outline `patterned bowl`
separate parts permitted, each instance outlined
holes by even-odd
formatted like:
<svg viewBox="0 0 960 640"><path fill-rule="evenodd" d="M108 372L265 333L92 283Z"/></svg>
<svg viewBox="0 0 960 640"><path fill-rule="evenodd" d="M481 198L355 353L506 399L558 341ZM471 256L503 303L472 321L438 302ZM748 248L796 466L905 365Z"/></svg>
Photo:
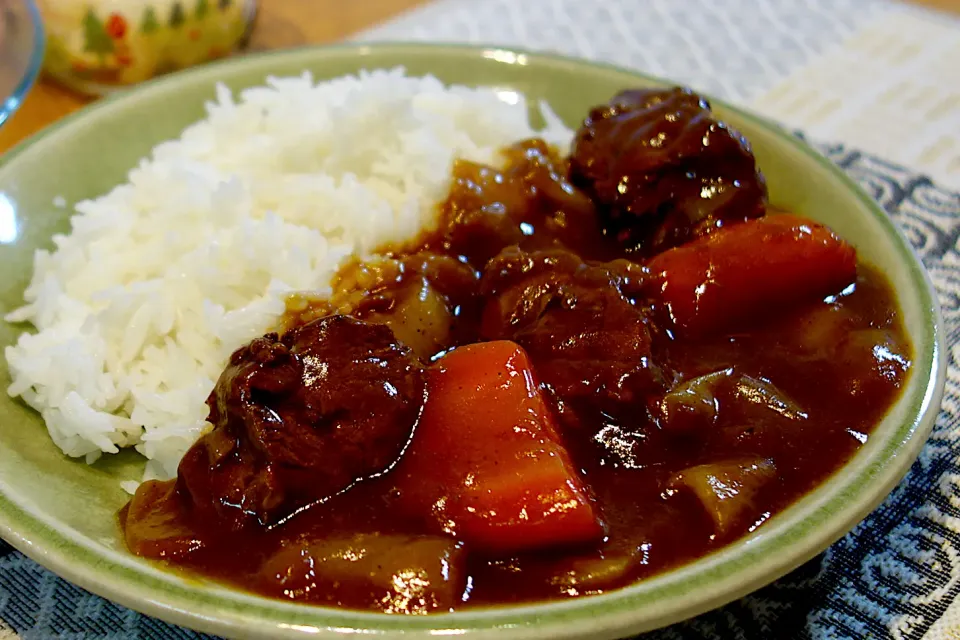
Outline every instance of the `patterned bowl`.
<svg viewBox="0 0 960 640"><path fill-rule="evenodd" d="M168 72L229 55L244 38L252 21L256 3L251 0L38 0L48 35L45 69L52 76L74 89L87 94L103 94Z"/></svg>
<svg viewBox="0 0 960 640"><path fill-rule="evenodd" d="M4 397L0 402L0 535L27 555L88 590L163 619L209 632L255 638L338 637L356 633L423 638L439 635L503 638L615 637L658 627L716 607L774 580L826 548L878 505L906 472L925 441L939 409L945 373L940 312L929 281L912 250L881 209L834 165L793 136L753 115L716 103L717 111L751 140L775 205L825 222L855 243L861 255L884 271L894 285L915 350L914 367L900 398L854 458L818 488L747 537L711 555L622 590L569 601L410 618L297 605L258 597L207 581L170 572L128 554L119 538L114 513L127 499L118 482L140 477L143 461L130 451L89 465L64 458L48 438L40 417L26 406ZM8 229L0 238L0 314L19 306L34 250L51 245L51 236L67 228L68 210L51 205L56 193L71 203L106 192L157 143L171 137L203 114L203 103L213 98L217 80L237 89L261 83L268 74L297 74L308 68L320 79L369 68L403 65L414 74L433 73L446 82L490 85L545 100L572 126L589 107L627 86L663 84L659 80L616 68L527 52L450 46L380 44L307 49L234 59L165 77L92 106L35 136L0 159L0 222ZM0 346L12 343L20 328L0 323ZM0 366L0 387L10 383L5 367ZM89 162L90 149L97 149L97 162Z"/></svg>

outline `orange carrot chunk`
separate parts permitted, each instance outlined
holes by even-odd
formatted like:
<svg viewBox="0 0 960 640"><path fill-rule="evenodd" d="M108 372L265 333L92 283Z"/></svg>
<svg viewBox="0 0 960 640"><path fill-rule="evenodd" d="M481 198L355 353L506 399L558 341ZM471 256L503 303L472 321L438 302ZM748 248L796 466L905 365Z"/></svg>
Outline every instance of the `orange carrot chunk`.
<svg viewBox="0 0 960 640"><path fill-rule="evenodd" d="M598 540L605 532L587 492L558 436L552 413L538 387L529 358L521 346L506 340L462 346L440 359L428 376L428 398L411 447L398 470L401 494L421 513L429 513L438 531L453 536L480 550L501 554Z"/></svg>
<svg viewBox="0 0 960 640"><path fill-rule="evenodd" d="M856 280L856 256L854 248L824 226L804 218L782 213L738 224L658 255L648 263L659 289L657 294L678 333L691 336L739 329L739 325L795 305L812 302L842 290Z"/></svg>

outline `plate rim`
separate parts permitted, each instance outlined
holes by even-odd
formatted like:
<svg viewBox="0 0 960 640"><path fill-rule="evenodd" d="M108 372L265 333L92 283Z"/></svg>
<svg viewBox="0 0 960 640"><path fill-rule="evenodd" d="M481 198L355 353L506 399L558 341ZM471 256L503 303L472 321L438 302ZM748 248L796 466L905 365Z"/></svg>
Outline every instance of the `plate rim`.
<svg viewBox="0 0 960 640"><path fill-rule="evenodd" d="M916 354L914 374L926 377L923 393L910 400L907 419L871 464L854 474L847 483L855 508L844 511L837 507L843 492L811 502L812 493L788 508L786 514L805 504L810 513L788 526L764 528L706 557L624 589L597 596L566 601L408 618L299 605L267 599L203 582L212 590L199 595L196 581L182 579L102 546L83 536L72 537L9 495L8 487L0 475L0 536L33 560L78 585L122 605L165 620L207 632L253 637L337 637L363 631L375 635L464 635L505 638L538 636L543 638L606 637L659 627L703 612L736 599L792 570L838 539L878 505L906 473L926 441L939 411L945 383L946 365L942 314L931 281L914 250L883 210L847 174L806 143L768 119L711 97L710 101L767 130L832 173L876 220L909 269L923 305L923 323L931 336L929 354ZM272 59L306 57L313 61L344 56L382 55L391 51L487 58L491 64L505 64L485 54L502 51L527 58L537 65L572 68L581 71L600 70L649 83L675 84L668 80L616 65L512 47L489 45L407 42L375 42L310 46L241 56L163 76L95 102L22 141L0 158L0 172L22 154L97 112L142 99L188 76L210 75L213 80L220 69L264 63ZM764 558L764 552L778 550L787 536L797 538L788 552ZM687 595L677 589L698 579L708 582ZM766 570L750 572L746 565L762 557ZM650 603L657 602L657 613L649 612ZM870 481L850 488L866 475ZM594 616L609 617L602 625Z"/></svg>

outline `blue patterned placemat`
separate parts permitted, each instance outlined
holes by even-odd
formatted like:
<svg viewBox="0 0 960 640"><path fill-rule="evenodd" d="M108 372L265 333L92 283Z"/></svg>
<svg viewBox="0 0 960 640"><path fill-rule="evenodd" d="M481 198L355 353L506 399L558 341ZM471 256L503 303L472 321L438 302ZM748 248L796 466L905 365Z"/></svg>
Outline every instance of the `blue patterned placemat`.
<svg viewBox="0 0 960 640"><path fill-rule="evenodd" d="M740 600L692 620L643 636L644 640L687 640L795 638L799 640L857 640L865 638L919 640L941 619L960 591L960 468L954 448L960 443L960 329L957 323L960 301L960 193L941 188L928 178L865 153L839 145L815 145L854 178L883 206L916 248L929 271L943 307L948 345L949 368L946 395L933 435L909 473L882 506L830 549L788 576ZM182 639L211 638L133 612L93 595L53 575L0 540L0 619L23 639L71 638L75 640Z"/></svg>

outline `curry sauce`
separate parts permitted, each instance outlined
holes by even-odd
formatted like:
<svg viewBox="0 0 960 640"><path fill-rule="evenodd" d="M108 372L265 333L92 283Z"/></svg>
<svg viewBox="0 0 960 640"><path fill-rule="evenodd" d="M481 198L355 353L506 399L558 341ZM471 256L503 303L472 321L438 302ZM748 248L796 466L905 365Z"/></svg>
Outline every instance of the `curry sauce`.
<svg viewBox="0 0 960 640"><path fill-rule="evenodd" d="M878 270L857 260L853 248L820 224L771 209L746 140L711 116L707 102L686 90L626 92L588 115L568 159L538 139L519 142L505 151L499 168L458 161L435 228L408 245L343 266L328 298L292 297L281 328L236 351L208 401L213 429L185 454L176 480L145 482L119 516L131 551L268 596L331 606L411 614L589 595L616 589L710 553L755 530L839 469L869 438L909 375L911 352L891 287Z"/></svg>

